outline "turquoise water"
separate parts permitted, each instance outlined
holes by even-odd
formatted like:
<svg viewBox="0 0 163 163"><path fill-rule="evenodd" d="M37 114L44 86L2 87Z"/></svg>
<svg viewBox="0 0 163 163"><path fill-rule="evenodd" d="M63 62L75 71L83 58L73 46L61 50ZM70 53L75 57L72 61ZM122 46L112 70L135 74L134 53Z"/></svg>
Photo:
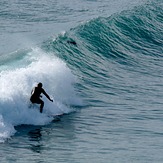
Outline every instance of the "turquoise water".
<svg viewBox="0 0 163 163"><path fill-rule="evenodd" d="M45 162L81 163L90 162L90 163L97 162L101 163L112 162L136 162L163 162L163 158L162 154L163 150L163 112L162 108L163 104L162 100L163 94L163 57L163 15L163 0L149 1L112 0L96 1L91 0L79 1L70 0L69 2L65 1L28 1L16 0L11 4L9 0L0 2L0 39L1 37L0 50L0 160L2 163L11 162L34 162L38 163ZM39 113L38 106L30 107L29 98L32 87L40 80L43 84L45 89L54 100L53 104L44 97L45 105L43 114ZM61 115L59 119L54 119L48 115Z"/></svg>

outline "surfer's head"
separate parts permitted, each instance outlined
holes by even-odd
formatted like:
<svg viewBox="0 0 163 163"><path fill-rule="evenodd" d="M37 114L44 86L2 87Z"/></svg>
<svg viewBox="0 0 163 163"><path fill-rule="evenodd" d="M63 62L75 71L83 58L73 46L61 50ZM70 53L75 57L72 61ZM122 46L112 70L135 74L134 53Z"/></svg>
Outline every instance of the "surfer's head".
<svg viewBox="0 0 163 163"><path fill-rule="evenodd" d="M41 82L39 84L38 82L38 87L42 88L42 86L43 86Z"/></svg>

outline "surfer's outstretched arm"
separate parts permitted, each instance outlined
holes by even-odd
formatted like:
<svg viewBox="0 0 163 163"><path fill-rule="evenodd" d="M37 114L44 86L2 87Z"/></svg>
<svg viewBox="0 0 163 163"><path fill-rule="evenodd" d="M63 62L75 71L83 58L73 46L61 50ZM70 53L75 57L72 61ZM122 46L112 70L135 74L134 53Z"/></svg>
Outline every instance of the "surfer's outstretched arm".
<svg viewBox="0 0 163 163"><path fill-rule="evenodd" d="M44 89L42 93L52 102L53 102L53 101L45 91Z"/></svg>

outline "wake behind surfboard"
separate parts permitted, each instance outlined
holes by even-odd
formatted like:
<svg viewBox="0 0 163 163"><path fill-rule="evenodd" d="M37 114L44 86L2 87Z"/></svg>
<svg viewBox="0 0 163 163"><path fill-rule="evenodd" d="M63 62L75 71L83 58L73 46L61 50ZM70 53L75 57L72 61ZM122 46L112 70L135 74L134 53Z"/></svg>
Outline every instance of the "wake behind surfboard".
<svg viewBox="0 0 163 163"><path fill-rule="evenodd" d="M49 117L54 119L51 121L56 122L61 120L61 115L46 115Z"/></svg>
<svg viewBox="0 0 163 163"><path fill-rule="evenodd" d="M47 116L48 117L54 119L51 121L60 121L61 117L64 113L56 114L54 114L50 112L48 112L48 109L44 108L43 113L39 113L42 114L43 114ZM40 108L39 105L35 104L29 103L28 107L29 109L38 110L36 111L40 112Z"/></svg>

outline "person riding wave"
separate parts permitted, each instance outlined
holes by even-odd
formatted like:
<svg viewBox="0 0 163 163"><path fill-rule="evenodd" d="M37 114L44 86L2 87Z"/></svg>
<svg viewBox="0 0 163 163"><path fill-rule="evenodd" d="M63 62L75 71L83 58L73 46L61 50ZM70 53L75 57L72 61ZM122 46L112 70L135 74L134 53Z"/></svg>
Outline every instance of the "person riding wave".
<svg viewBox="0 0 163 163"><path fill-rule="evenodd" d="M53 101L45 91L42 87L44 85L42 83L38 83L38 85L32 89L30 100L32 103L40 104L40 113L42 113L44 105L44 101L41 99L39 98L43 97L41 95L42 92L52 103Z"/></svg>

